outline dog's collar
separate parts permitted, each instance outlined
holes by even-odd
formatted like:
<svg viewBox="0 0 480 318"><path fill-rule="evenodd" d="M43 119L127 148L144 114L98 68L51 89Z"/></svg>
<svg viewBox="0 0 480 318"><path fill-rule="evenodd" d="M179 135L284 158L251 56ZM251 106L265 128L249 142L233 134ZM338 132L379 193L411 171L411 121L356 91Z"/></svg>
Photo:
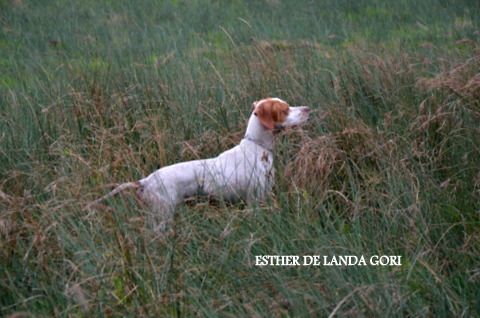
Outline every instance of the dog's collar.
<svg viewBox="0 0 480 318"><path fill-rule="evenodd" d="M258 146L270 152L273 152L272 146L267 146L259 140L251 137L249 135L245 135L243 139L250 141L254 143Z"/></svg>

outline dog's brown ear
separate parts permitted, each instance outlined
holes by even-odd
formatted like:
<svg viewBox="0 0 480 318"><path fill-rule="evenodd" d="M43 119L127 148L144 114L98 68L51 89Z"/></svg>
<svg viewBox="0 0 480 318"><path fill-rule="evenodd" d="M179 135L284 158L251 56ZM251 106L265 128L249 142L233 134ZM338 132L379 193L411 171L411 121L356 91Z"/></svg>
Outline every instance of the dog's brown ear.
<svg viewBox="0 0 480 318"><path fill-rule="evenodd" d="M272 112L272 103L268 102L264 102L257 106L256 109L254 113L259 119L262 125L266 127L267 129L272 130L275 128L275 123Z"/></svg>

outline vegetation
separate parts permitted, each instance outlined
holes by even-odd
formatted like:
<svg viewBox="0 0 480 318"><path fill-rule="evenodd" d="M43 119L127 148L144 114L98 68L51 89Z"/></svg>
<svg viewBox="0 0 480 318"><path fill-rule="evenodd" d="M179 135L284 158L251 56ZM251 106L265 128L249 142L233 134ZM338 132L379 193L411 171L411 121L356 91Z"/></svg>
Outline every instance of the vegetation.
<svg viewBox="0 0 480 318"><path fill-rule="evenodd" d="M136 317L225 316L467 317L480 315L480 72L480 6L478 1L430 0L219 1L213 0L128 1L0 0L0 316ZM173 162L213 156L237 143L242 137L252 101L267 96L278 96L293 104L310 105L315 109L307 126L287 132L288 138L280 137L276 149L276 185L270 202L254 207L194 201L178 209L173 236L161 237L144 222L149 212L129 196L112 199L95 212L82 210L86 203L109 190L114 183L134 180ZM255 255L402 255L402 266L298 267L254 267Z"/></svg>

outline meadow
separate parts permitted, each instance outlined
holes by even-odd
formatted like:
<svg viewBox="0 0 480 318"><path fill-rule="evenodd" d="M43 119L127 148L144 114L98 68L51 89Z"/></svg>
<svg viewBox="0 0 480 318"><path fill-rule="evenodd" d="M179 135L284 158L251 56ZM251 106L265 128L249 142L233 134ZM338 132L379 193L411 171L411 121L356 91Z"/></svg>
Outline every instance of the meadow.
<svg viewBox="0 0 480 318"><path fill-rule="evenodd" d="M356 0L281 1L277 0L144 0L138 1L0 0L0 316L15 317L480 317L480 2L471 0ZM211 157L235 145L242 138L253 100L275 95L295 105L310 105L313 110L308 125L279 135L275 152L276 182L271 199L256 206L192 200L178 210L172 235L161 236L145 223L149 212L130 196L116 197L95 210L84 211L85 204L110 190L114 184L138 179L163 166L181 161ZM321 266L295 267L255 266L255 255L402 255L402 266Z"/></svg>

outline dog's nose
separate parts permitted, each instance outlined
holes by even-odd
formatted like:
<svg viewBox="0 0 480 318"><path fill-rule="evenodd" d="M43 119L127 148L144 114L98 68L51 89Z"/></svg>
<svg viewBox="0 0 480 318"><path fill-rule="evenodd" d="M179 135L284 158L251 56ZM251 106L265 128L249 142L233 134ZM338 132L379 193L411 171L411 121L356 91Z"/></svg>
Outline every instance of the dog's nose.
<svg viewBox="0 0 480 318"><path fill-rule="evenodd" d="M302 112L309 113L310 109L308 106L302 106L301 109Z"/></svg>

